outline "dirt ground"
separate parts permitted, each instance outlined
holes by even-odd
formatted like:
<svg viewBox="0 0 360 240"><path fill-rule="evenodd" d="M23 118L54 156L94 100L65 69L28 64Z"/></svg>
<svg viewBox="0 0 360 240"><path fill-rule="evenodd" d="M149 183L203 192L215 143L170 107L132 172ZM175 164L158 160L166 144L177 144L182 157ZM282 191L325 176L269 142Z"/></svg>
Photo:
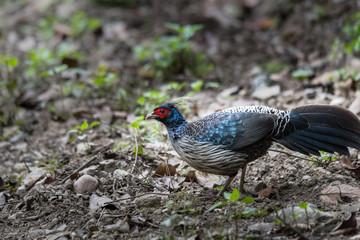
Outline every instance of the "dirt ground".
<svg viewBox="0 0 360 240"><path fill-rule="evenodd" d="M248 193L241 194L237 202L216 195L227 177L204 174L192 169L180 159L167 140L166 129L158 123L140 120L138 128L131 124L145 111L158 106L139 105L138 98L150 90L169 93L166 100L193 92L196 102L183 110L190 121L218 110L233 106L258 104L283 109L290 109L307 104L338 104L360 114L359 91L353 78L339 80L334 72L345 66L352 71L360 68L360 58L342 55L331 59L335 37L343 38L342 26L359 8L358 1L233 0L229 1L110 1L43 0L39 1L4 1L0 11L0 53L15 56L19 59L18 70L12 73L22 87L16 92L11 106L1 99L1 117L8 111L10 116L0 124L0 239L359 239L360 222L359 151L351 149L351 158L336 155L317 157L300 155L274 143L268 154L249 164L245 187ZM181 73L161 81L150 78L141 70L141 65L132 52L134 47L161 35L174 34L165 27L164 23L202 24L203 28L191 40L193 48L208 55L215 68L200 78ZM54 49L64 42L83 55L81 62L69 57L62 58L60 63L73 64L84 71L75 73L66 70L59 75L45 76L25 74L31 65L26 56L34 49ZM100 26L80 36L70 36L66 24L48 25L45 20L53 16L65 19L80 11L92 18L102 19ZM124 95L108 90L102 91L87 82L102 65L107 65L107 72L116 73L117 78L113 88L123 89ZM99 125L83 130L87 133L86 141L70 140L73 135L69 130L82 124L86 120L90 123L100 121ZM82 92L65 95L62 91L68 82L78 83L85 78L86 95ZM298 69L311 69L313 73L302 81L294 79L291 74ZM187 83L182 90L173 94L165 90L168 82ZM205 84L201 90L192 90L191 83L201 78ZM269 71L270 62L280 62L283 70L276 72ZM240 173L227 192L231 193L239 184ZM206 87L208 83L218 83L217 87ZM48 30L53 30L53 34L47 37ZM78 88L70 84L70 91ZM1 70L2 78L7 73Z"/></svg>

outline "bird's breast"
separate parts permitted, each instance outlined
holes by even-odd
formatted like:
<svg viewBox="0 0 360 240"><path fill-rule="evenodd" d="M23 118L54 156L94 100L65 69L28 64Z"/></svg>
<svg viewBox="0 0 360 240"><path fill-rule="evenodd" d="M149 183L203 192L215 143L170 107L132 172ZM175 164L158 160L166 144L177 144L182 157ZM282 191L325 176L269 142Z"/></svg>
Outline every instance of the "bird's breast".
<svg viewBox="0 0 360 240"><path fill-rule="evenodd" d="M198 170L209 173L221 175L236 175L239 169L243 167L247 161L247 154L242 153L226 149L226 146L220 145L216 145L212 143L208 142L203 142L197 141L189 137L183 137L172 140L172 144L174 148L181 158L185 160L189 165Z"/></svg>

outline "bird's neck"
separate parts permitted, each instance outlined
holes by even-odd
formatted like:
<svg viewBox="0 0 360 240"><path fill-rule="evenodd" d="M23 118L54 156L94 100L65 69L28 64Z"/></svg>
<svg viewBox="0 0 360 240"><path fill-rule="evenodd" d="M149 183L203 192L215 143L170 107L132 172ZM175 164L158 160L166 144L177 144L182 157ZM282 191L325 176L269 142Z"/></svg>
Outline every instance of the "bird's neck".
<svg viewBox="0 0 360 240"><path fill-rule="evenodd" d="M179 119L175 122L172 122L166 125L168 132L170 140L172 141L182 136L186 127L188 123L185 119Z"/></svg>

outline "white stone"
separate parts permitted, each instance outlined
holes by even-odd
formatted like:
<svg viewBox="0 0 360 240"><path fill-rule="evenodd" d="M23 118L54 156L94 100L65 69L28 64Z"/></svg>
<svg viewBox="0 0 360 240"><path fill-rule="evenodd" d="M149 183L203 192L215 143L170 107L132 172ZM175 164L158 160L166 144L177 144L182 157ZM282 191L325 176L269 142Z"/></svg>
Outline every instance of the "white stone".
<svg viewBox="0 0 360 240"><path fill-rule="evenodd" d="M75 181L74 186L75 191L80 193L93 192L98 186L98 181L96 178L89 175L84 175Z"/></svg>
<svg viewBox="0 0 360 240"><path fill-rule="evenodd" d="M281 91L280 86L281 85L275 85L273 86L260 88L256 90L252 93L252 97L262 100L266 100L272 97L274 97L280 94Z"/></svg>

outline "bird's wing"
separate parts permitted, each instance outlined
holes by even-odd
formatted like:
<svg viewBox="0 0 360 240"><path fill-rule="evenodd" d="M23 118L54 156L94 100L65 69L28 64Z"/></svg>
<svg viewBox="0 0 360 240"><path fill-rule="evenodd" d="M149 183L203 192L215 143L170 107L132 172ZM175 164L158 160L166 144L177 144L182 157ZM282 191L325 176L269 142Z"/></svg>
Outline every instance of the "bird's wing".
<svg viewBox="0 0 360 240"><path fill-rule="evenodd" d="M188 126L187 134L193 137L195 140L205 142L211 142L216 145L225 145L227 149L236 150L254 143L270 135L274 127L274 123L276 116L271 114L244 112L233 113L225 112L217 112L191 123Z"/></svg>

